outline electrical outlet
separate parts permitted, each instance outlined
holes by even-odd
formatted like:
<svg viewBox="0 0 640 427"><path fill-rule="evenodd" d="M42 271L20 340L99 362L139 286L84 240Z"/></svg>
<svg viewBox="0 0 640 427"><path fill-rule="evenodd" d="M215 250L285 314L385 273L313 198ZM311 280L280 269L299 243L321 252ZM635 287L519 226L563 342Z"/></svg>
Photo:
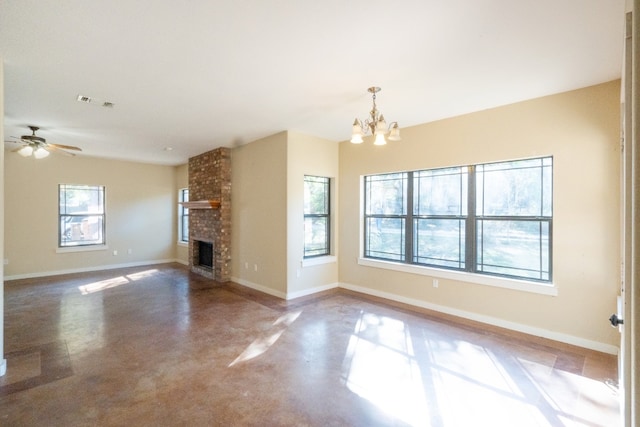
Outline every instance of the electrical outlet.
<svg viewBox="0 0 640 427"><path fill-rule="evenodd" d="M127 251L127 252L130 256L132 254L132 250L130 247Z"/></svg>
<svg viewBox="0 0 640 427"><path fill-rule="evenodd" d="M249 267L249 263L247 262L245 262L245 269L247 269L248 271Z"/></svg>
<svg viewBox="0 0 640 427"><path fill-rule="evenodd" d="M117 256L118 255L118 251L117 250L113 250L113 256Z"/></svg>
<svg viewBox="0 0 640 427"><path fill-rule="evenodd" d="M434 288L438 288L439 287L439 283L438 279L433 279L433 286Z"/></svg>
<svg viewBox="0 0 640 427"><path fill-rule="evenodd" d="M254 271L256 271L257 273L258 269L258 265L256 264L254 264Z"/></svg>

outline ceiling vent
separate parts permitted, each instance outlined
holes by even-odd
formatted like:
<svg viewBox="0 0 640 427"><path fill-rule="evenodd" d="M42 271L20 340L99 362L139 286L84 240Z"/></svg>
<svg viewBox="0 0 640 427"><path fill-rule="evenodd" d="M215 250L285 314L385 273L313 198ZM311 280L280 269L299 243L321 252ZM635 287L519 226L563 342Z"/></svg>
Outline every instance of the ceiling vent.
<svg viewBox="0 0 640 427"><path fill-rule="evenodd" d="M77 101L80 102L97 106L100 106L106 108L112 108L114 107L114 103L109 101L106 101L82 95L78 95L77 97Z"/></svg>

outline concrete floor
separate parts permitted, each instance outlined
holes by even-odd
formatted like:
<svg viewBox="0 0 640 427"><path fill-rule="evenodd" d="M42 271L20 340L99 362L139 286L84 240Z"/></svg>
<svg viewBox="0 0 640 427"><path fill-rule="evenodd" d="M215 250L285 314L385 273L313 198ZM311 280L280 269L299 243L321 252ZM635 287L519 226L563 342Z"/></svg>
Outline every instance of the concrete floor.
<svg viewBox="0 0 640 427"><path fill-rule="evenodd" d="M617 362L615 357L342 290L331 291L287 302L231 283L218 285L191 273L178 263L153 266L5 282L5 349L9 373L0 379L0 425L5 426L216 426L607 426L618 426Z"/></svg>

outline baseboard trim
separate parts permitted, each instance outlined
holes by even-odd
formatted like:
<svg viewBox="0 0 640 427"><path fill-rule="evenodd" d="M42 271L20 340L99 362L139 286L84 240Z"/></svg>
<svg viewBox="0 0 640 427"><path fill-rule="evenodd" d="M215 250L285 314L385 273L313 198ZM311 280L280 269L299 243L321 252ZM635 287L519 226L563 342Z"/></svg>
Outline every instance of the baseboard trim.
<svg viewBox="0 0 640 427"><path fill-rule="evenodd" d="M328 285L319 286L307 289L289 293L286 294L286 299L289 300L306 296L340 287L340 283L336 282Z"/></svg>
<svg viewBox="0 0 640 427"><path fill-rule="evenodd" d="M233 282L252 289L283 299L287 299L287 294L283 292L275 290L271 288L261 285L242 279L235 277L231 277L231 281Z"/></svg>
<svg viewBox="0 0 640 427"><path fill-rule="evenodd" d="M424 301L375 290L359 286L346 283L340 283L340 287L352 291L386 299L410 305L435 311L499 327L572 345L596 351L614 355L619 354L619 348L615 346L586 339L530 326L493 317L430 303Z"/></svg>
<svg viewBox="0 0 640 427"><path fill-rule="evenodd" d="M153 260L138 262L96 266L52 271L31 273L21 274L8 276L4 276L4 281L35 278L68 274L107 270L151 265L158 264L163 264L176 262L180 262L174 259L162 259L160 260Z"/></svg>

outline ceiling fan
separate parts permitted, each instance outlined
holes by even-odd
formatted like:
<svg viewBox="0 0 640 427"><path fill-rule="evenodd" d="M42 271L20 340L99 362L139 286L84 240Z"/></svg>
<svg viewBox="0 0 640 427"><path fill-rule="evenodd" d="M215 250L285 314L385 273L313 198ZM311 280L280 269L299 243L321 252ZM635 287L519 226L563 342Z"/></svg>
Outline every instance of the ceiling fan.
<svg viewBox="0 0 640 427"><path fill-rule="evenodd" d="M27 157L32 155L37 159L41 159L47 157L50 151L62 153L71 156L75 156L75 154L66 150L83 151L78 147L66 145L49 143L43 138L35 134L40 128L36 126L29 126L29 128L32 132L32 135L24 135L19 138L15 137L11 137L19 140L18 143L22 143L23 147L13 150L22 156Z"/></svg>

